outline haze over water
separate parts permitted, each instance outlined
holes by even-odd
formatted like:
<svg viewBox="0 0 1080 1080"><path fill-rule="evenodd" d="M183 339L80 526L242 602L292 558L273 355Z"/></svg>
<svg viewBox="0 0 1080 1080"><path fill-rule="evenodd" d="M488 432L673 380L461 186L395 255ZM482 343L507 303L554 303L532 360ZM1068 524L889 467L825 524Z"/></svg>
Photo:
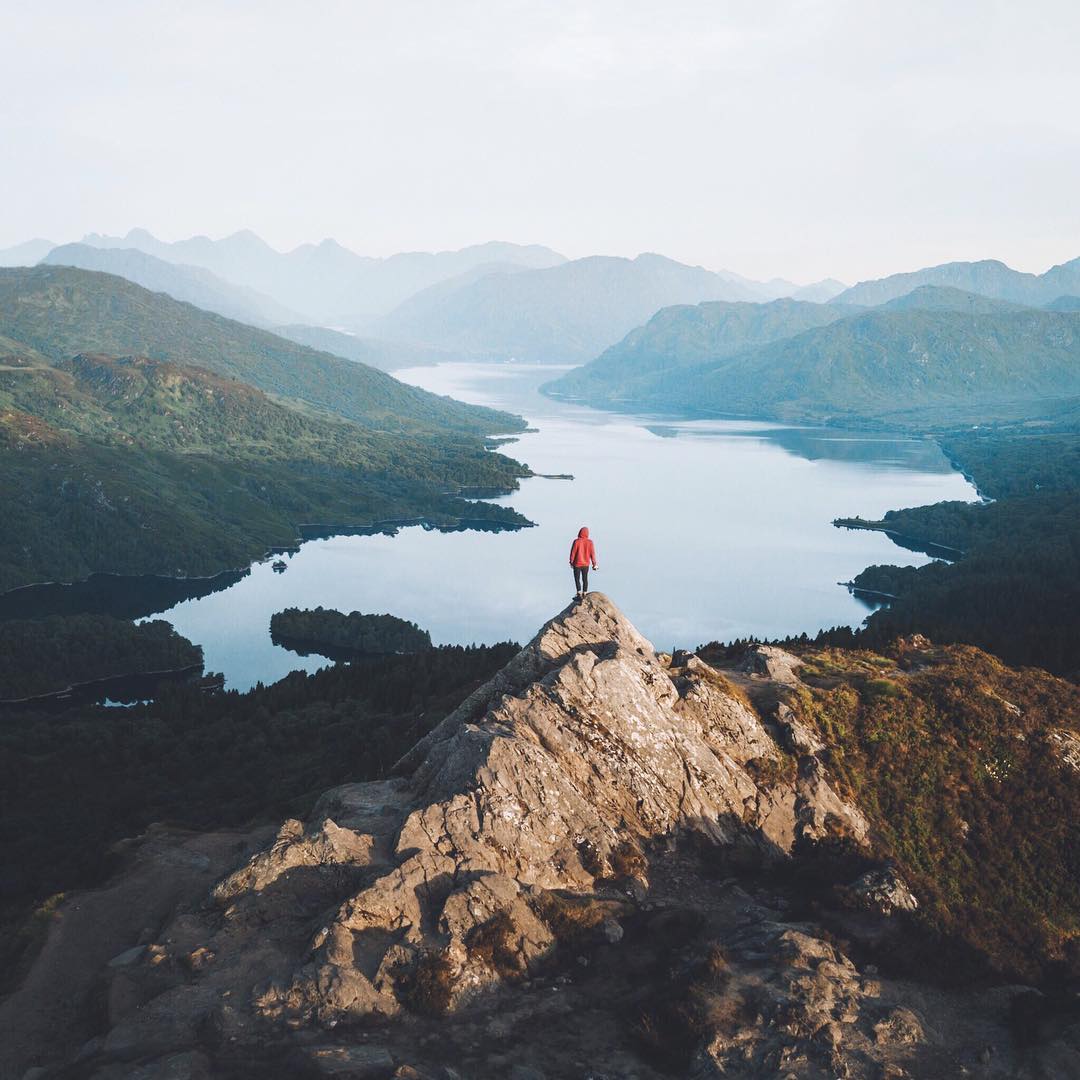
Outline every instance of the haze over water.
<svg viewBox="0 0 1080 1080"><path fill-rule="evenodd" d="M835 529L830 522L837 516L880 517L886 510L952 499L975 500L976 492L929 440L741 421L671 421L608 413L546 399L536 388L566 369L539 365L454 363L395 372L397 377L436 392L521 413L539 431L523 435L505 451L540 473L572 473L573 482L534 478L504 500L538 525L534 528L498 533L441 533L415 527L391 536L344 536L306 543L279 575L265 562L224 592L179 604L164 615L182 634L204 647L206 670L224 671L229 687L239 689L276 680L294 669L313 670L327 663L320 657L300 657L271 643L268 623L273 612L292 606L393 613L429 629L435 644L527 640L571 599L574 590L567 560L570 541L582 524L591 527L601 567L589 584L610 595L658 648L694 647L707 640L778 636L861 622L868 609L839 585L873 563L921 565L929 559L898 547L882 534Z"/></svg>

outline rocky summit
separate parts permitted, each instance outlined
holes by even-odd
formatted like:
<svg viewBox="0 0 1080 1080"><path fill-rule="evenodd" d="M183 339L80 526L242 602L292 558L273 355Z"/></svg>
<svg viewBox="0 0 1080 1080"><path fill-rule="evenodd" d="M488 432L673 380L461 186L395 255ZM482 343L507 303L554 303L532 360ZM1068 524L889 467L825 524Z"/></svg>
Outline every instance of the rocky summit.
<svg viewBox="0 0 1080 1080"><path fill-rule="evenodd" d="M24 984L0 1006L3 1077L192 1080L211 1077L607 1078L1032 1076L1080 1076L1080 1056L1067 1033L1028 1051L1009 1032L1023 993L1015 987L954 990L879 968L878 952L899 949L920 901L891 865L876 859L867 819L830 779L826 745L790 705L801 679L798 659L776 649L754 649L742 670L722 674L692 654L659 655L607 598L594 592L556 617L492 680L468 698L380 780L328 790L306 821L288 820L277 831L195 836L159 829L131 843L127 866L108 887L70 902Z"/></svg>

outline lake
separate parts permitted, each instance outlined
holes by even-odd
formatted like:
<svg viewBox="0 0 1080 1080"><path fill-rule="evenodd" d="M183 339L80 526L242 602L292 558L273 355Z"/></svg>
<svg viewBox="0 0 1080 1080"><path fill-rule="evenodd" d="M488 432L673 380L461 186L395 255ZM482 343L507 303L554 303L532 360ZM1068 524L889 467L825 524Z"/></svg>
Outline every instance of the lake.
<svg viewBox="0 0 1080 1080"><path fill-rule="evenodd" d="M342 536L305 543L279 574L266 561L219 591L167 607L160 615L204 649L206 670L224 672L228 687L240 689L277 680L293 669L315 670L327 661L290 653L269 640L270 616L285 607L322 607L399 615L430 631L435 644L526 640L573 598L573 583L567 563L570 542L582 524L590 527L601 565L590 584L613 599L659 649L748 636L771 637L860 623L869 609L840 585L872 563L922 564L927 557L901 549L880 533L839 530L830 524L838 516L878 517L888 509L952 499L974 500L977 493L929 440L742 421L682 421L609 413L546 399L537 388L567 369L542 365L455 363L397 371L396 377L442 394L521 413L536 429L505 448L538 473L574 474L574 481L531 478L505 500L537 525L520 531L443 533L413 526L395 535Z"/></svg>

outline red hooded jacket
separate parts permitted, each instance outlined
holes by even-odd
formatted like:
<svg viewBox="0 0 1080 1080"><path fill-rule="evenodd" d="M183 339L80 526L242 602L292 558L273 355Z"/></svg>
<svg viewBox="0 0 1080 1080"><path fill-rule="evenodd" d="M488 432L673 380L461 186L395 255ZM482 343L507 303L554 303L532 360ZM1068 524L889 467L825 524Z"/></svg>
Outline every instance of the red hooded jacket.
<svg viewBox="0 0 1080 1080"><path fill-rule="evenodd" d="M595 569L597 565L595 548L593 542L589 537L589 529L584 527L579 530L578 536L572 543L570 554L570 565L574 567L586 567L590 565Z"/></svg>

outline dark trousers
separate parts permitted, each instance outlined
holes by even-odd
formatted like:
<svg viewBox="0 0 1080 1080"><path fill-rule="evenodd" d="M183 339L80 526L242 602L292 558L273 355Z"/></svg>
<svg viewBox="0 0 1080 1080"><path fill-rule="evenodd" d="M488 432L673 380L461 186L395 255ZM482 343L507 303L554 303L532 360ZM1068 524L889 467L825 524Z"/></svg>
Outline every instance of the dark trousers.
<svg viewBox="0 0 1080 1080"><path fill-rule="evenodd" d="M574 566L573 571L577 592L588 592L588 582L589 566L580 567Z"/></svg>

